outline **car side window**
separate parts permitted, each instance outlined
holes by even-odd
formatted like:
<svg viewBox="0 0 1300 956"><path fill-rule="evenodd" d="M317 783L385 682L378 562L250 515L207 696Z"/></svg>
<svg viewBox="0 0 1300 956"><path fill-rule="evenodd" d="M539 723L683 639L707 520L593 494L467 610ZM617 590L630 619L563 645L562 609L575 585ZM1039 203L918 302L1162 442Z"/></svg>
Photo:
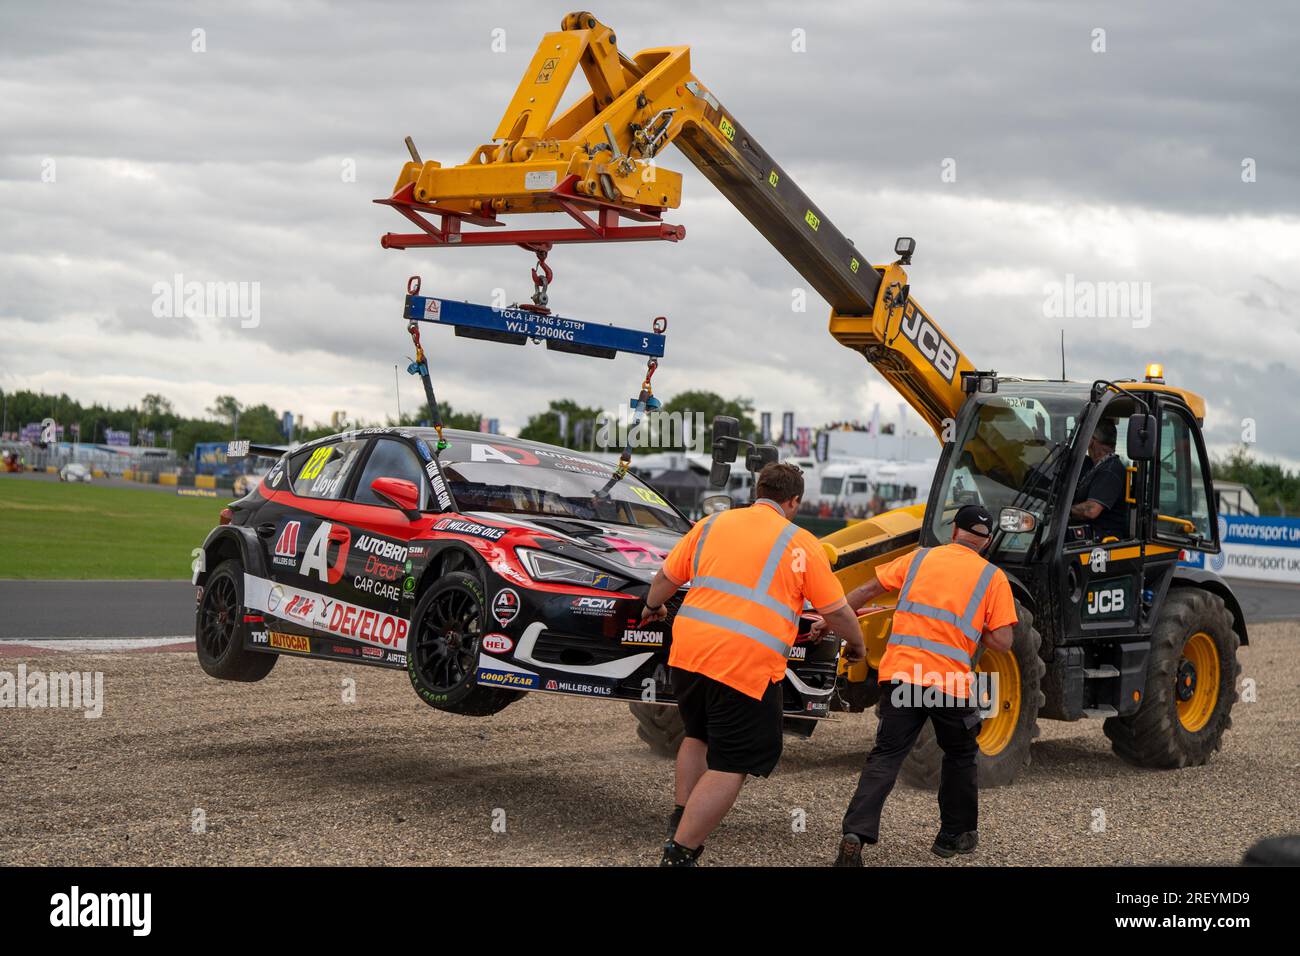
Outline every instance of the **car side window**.
<svg viewBox="0 0 1300 956"><path fill-rule="evenodd" d="M316 446L291 456L289 460L289 474L293 492L300 496L328 499L338 499L341 495L346 482L366 443L364 440L351 440Z"/></svg>
<svg viewBox="0 0 1300 956"><path fill-rule="evenodd" d="M371 490L371 484L375 479L383 477L404 479L414 484L420 491L420 509L428 506L428 484L418 458L406 443L396 439L378 438L371 452L353 497L357 503L391 506Z"/></svg>

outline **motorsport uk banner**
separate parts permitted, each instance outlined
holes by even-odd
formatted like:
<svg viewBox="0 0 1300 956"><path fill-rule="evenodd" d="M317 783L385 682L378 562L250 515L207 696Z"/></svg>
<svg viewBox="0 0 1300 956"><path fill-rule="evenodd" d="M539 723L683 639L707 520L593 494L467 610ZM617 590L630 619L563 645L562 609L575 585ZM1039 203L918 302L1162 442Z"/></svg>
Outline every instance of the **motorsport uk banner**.
<svg viewBox="0 0 1300 956"><path fill-rule="evenodd" d="M1300 584L1300 518L1229 516L1221 515L1218 520L1222 551L1217 556L1185 551L1183 564L1198 567L1205 567L1223 576Z"/></svg>

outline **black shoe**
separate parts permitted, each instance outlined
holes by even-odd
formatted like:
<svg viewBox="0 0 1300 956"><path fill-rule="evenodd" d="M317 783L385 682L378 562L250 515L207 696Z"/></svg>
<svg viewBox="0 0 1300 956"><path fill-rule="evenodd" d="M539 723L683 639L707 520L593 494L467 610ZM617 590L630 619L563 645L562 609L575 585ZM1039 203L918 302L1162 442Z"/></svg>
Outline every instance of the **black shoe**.
<svg viewBox="0 0 1300 956"><path fill-rule="evenodd" d="M841 842L838 855L833 864L834 867L861 867L862 839L855 834L844 834Z"/></svg>
<svg viewBox="0 0 1300 956"><path fill-rule="evenodd" d="M958 854L971 854L975 849L978 842L978 831L970 831L953 835L941 831L936 837L931 851L936 855L943 858L950 858Z"/></svg>
<svg viewBox="0 0 1300 956"><path fill-rule="evenodd" d="M678 806L673 810L668 819L668 824L665 843L665 846L675 838L676 830L681 821L685 807Z"/></svg>
<svg viewBox="0 0 1300 956"><path fill-rule="evenodd" d="M660 867L693 867L698 866L698 859L704 848L703 846L692 849L683 846L670 839L664 849Z"/></svg>

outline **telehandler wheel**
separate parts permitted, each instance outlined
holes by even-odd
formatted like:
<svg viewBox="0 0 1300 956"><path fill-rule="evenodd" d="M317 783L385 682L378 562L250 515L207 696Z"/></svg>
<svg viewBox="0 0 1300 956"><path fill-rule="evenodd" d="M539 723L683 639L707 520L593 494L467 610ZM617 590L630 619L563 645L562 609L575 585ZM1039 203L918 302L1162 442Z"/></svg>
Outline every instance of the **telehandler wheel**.
<svg viewBox="0 0 1300 956"><path fill-rule="evenodd" d="M984 673L997 672L997 713L984 720L979 734L978 781L981 789L1009 785L1030 762L1030 744L1039 734L1037 716L1046 699L1040 687L1046 668L1040 656L1041 636L1033 625L1033 614L1017 602L1016 608L1019 621L1015 628L1012 648L1004 653L986 648L977 665L977 671ZM934 790L939 786L943 754L935 736L932 724L928 720L900 772L900 780L911 786Z"/></svg>
<svg viewBox="0 0 1300 956"><path fill-rule="evenodd" d="M684 725L677 706L636 702L631 702L628 707L638 723L637 734L653 751L662 756L674 758L684 736Z"/></svg>
<svg viewBox="0 0 1300 956"><path fill-rule="evenodd" d="M1221 745L1223 733L1231 726L1230 712L1237 698L1236 685L1240 670L1236 654L1241 640L1233 629L1233 619L1219 595L1197 588L1181 588L1170 591L1153 633L1144 696L1136 714L1106 719L1103 727L1115 753L1126 761L1142 767L1173 768L1203 765Z"/></svg>

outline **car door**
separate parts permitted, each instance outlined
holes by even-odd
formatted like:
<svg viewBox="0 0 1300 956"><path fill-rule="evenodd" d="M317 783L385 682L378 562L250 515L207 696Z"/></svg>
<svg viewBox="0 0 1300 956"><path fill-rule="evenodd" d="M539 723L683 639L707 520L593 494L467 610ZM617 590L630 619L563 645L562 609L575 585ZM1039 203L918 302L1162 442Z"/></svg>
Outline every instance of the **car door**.
<svg viewBox="0 0 1300 956"><path fill-rule="evenodd" d="M352 643L359 657L393 664L404 663L405 639L417 583L432 554L424 537L441 509L439 498L451 504L434 460L423 461L415 446L399 435L383 435L373 439L358 477L334 514L335 523L347 528L351 543L343 581L339 584L339 598L346 604L340 626L330 633ZM381 478L409 481L419 492L418 509L422 516L414 520L375 491L372 483ZM432 467L438 480L431 479L427 468Z"/></svg>
<svg viewBox="0 0 1300 956"><path fill-rule="evenodd" d="M277 479L271 502L259 511L255 528L266 554L270 580L249 579L246 588L246 603L269 616L267 641L274 649L310 653L310 644L301 638L326 632L337 590L343 580L351 544L350 530L334 517L367 443L365 439L339 438L311 445L290 455L286 460L283 478Z"/></svg>

